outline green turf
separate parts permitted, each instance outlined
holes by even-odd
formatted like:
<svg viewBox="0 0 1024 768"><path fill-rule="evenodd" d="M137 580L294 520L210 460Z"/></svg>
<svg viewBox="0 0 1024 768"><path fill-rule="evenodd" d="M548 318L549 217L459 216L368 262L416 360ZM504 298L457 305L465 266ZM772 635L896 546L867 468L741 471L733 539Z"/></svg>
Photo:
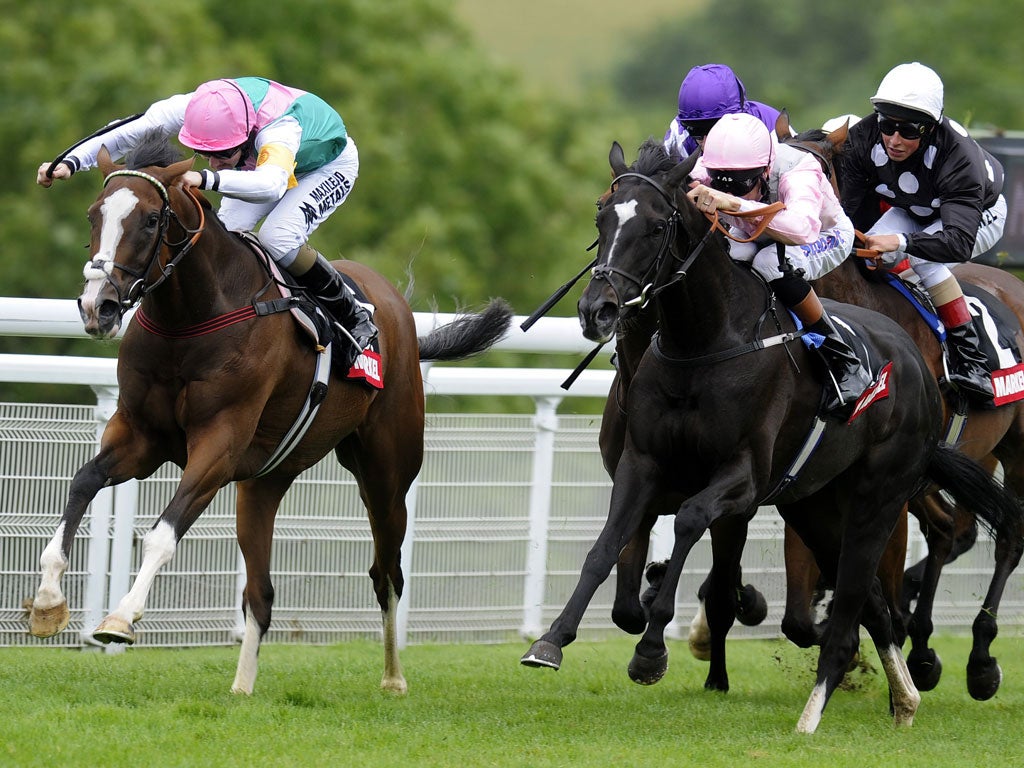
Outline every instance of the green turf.
<svg viewBox="0 0 1024 768"><path fill-rule="evenodd" d="M964 671L969 645L967 638L940 637L935 643L946 664L940 687L925 696L913 728L895 729L888 714L886 685L874 653L833 698L816 735L797 735L793 729L812 687L815 654L781 641L732 641L729 647L732 691L725 695L702 690L706 666L690 657L684 643L672 642L669 673L659 685L644 688L629 681L625 672L634 640L626 638L600 643L579 642L567 648L561 672L520 667L518 660L528 644L412 646L402 653L410 694L401 698L378 690L383 652L375 643L354 643L328 647L269 645L262 650L260 674L252 698L229 694L237 649L133 650L117 656L57 649L0 649L0 765L7 766L360 766L609 766L796 766L840 768L1020 765L1020 713L1024 708L1024 640L1018 631L995 642L1006 680L990 702L973 702L965 692Z"/></svg>

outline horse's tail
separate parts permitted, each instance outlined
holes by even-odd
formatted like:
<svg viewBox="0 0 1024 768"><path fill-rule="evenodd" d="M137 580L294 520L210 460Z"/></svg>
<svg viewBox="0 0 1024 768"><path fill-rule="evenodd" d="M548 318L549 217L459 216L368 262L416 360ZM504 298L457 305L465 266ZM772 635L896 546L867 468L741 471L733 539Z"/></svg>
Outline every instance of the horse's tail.
<svg viewBox="0 0 1024 768"><path fill-rule="evenodd" d="M994 480L990 473L974 461L959 451L946 445L940 444L929 465L927 473L930 480L954 496L959 504L972 512L988 531L995 536L1021 537L1024 532L1024 509L1019 498Z"/></svg>
<svg viewBox="0 0 1024 768"><path fill-rule="evenodd" d="M439 361L449 361L462 359L485 351L505 335L513 317L513 311L504 299L492 299L480 313L461 313L450 323L433 330L426 336L419 338L419 360Z"/></svg>

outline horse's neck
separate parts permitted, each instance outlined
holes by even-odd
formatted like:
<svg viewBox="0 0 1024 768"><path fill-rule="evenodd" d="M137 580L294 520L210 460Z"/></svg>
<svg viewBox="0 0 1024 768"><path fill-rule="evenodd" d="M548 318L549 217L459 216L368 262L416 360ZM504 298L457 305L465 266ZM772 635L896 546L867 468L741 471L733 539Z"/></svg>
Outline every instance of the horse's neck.
<svg viewBox="0 0 1024 768"><path fill-rule="evenodd" d="M743 275L717 243L709 240L703 253L694 261L687 273L662 291L657 299L659 336L662 346L682 356L694 356L731 347L741 339L749 340L758 319L765 309L765 292L755 280Z"/></svg>
<svg viewBox="0 0 1024 768"><path fill-rule="evenodd" d="M143 308L153 319L172 327L187 326L242 307L250 302L259 288L269 279L247 246L234 234L226 230L215 217L214 212L207 210L204 230L189 252L179 261L166 281L147 296ZM172 242L184 237L182 244L190 237L177 230L169 234ZM186 225L194 228L197 222Z"/></svg>

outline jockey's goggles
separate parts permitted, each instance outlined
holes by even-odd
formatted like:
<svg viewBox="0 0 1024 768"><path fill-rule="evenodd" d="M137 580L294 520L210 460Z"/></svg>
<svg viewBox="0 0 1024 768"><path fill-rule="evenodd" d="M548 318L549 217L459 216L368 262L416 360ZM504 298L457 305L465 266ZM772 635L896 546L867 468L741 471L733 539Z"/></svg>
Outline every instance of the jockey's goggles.
<svg viewBox="0 0 1024 768"><path fill-rule="evenodd" d="M724 169L708 169L710 180L709 186L716 190L739 197L743 197L752 191L764 174L765 167L746 170Z"/></svg>
<svg viewBox="0 0 1024 768"><path fill-rule="evenodd" d="M920 139L929 129L930 125L926 123L907 121L898 121L892 118L879 114L878 119L879 128L882 134L886 136L891 136L898 132L903 139L911 141Z"/></svg>
<svg viewBox="0 0 1024 768"><path fill-rule="evenodd" d="M680 122L680 124L694 140L702 140L707 136L713 126L718 122L718 118L701 120Z"/></svg>
<svg viewBox="0 0 1024 768"><path fill-rule="evenodd" d="M195 151L201 156L212 159L225 160L229 160L238 152L243 149L243 145L228 149L215 152L207 151Z"/></svg>

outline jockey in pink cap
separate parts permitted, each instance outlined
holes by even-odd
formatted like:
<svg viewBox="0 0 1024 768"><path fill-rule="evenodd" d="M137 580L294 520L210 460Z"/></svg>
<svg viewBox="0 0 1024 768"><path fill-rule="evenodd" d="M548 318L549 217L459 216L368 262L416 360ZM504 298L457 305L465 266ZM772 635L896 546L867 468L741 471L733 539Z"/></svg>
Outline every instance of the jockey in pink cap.
<svg viewBox="0 0 1024 768"><path fill-rule="evenodd" d="M151 105L146 112L80 143L48 175L49 163L41 165L36 180L44 186L96 165L98 151L105 145L113 158L122 157L153 131L168 136L176 133L180 142L206 158L211 168L184 174L184 185L221 193L222 199L218 214L229 230L254 230L262 219L257 237L274 260L321 300L336 320L339 338L353 342L345 345L348 366L378 335L367 308L358 302L335 268L306 242L312 233L346 200L359 174L358 150L338 112L316 95L262 78L218 79L202 84L194 92L172 96Z"/></svg>
<svg viewBox="0 0 1024 768"><path fill-rule="evenodd" d="M826 408L844 416L870 383L870 376L829 318L809 282L829 272L849 256L853 243L854 226L843 210L815 158L787 144L781 144L763 122L751 115L741 113L722 116L708 133L703 150L703 166L707 175L687 195L702 212L721 211L736 237L750 237L760 220L731 218L728 212L755 211L777 201L786 206L771 220L760 239L750 243L731 243L731 258L747 263L770 284L779 300L798 317L806 330L823 338L819 349L836 385Z"/></svg>

